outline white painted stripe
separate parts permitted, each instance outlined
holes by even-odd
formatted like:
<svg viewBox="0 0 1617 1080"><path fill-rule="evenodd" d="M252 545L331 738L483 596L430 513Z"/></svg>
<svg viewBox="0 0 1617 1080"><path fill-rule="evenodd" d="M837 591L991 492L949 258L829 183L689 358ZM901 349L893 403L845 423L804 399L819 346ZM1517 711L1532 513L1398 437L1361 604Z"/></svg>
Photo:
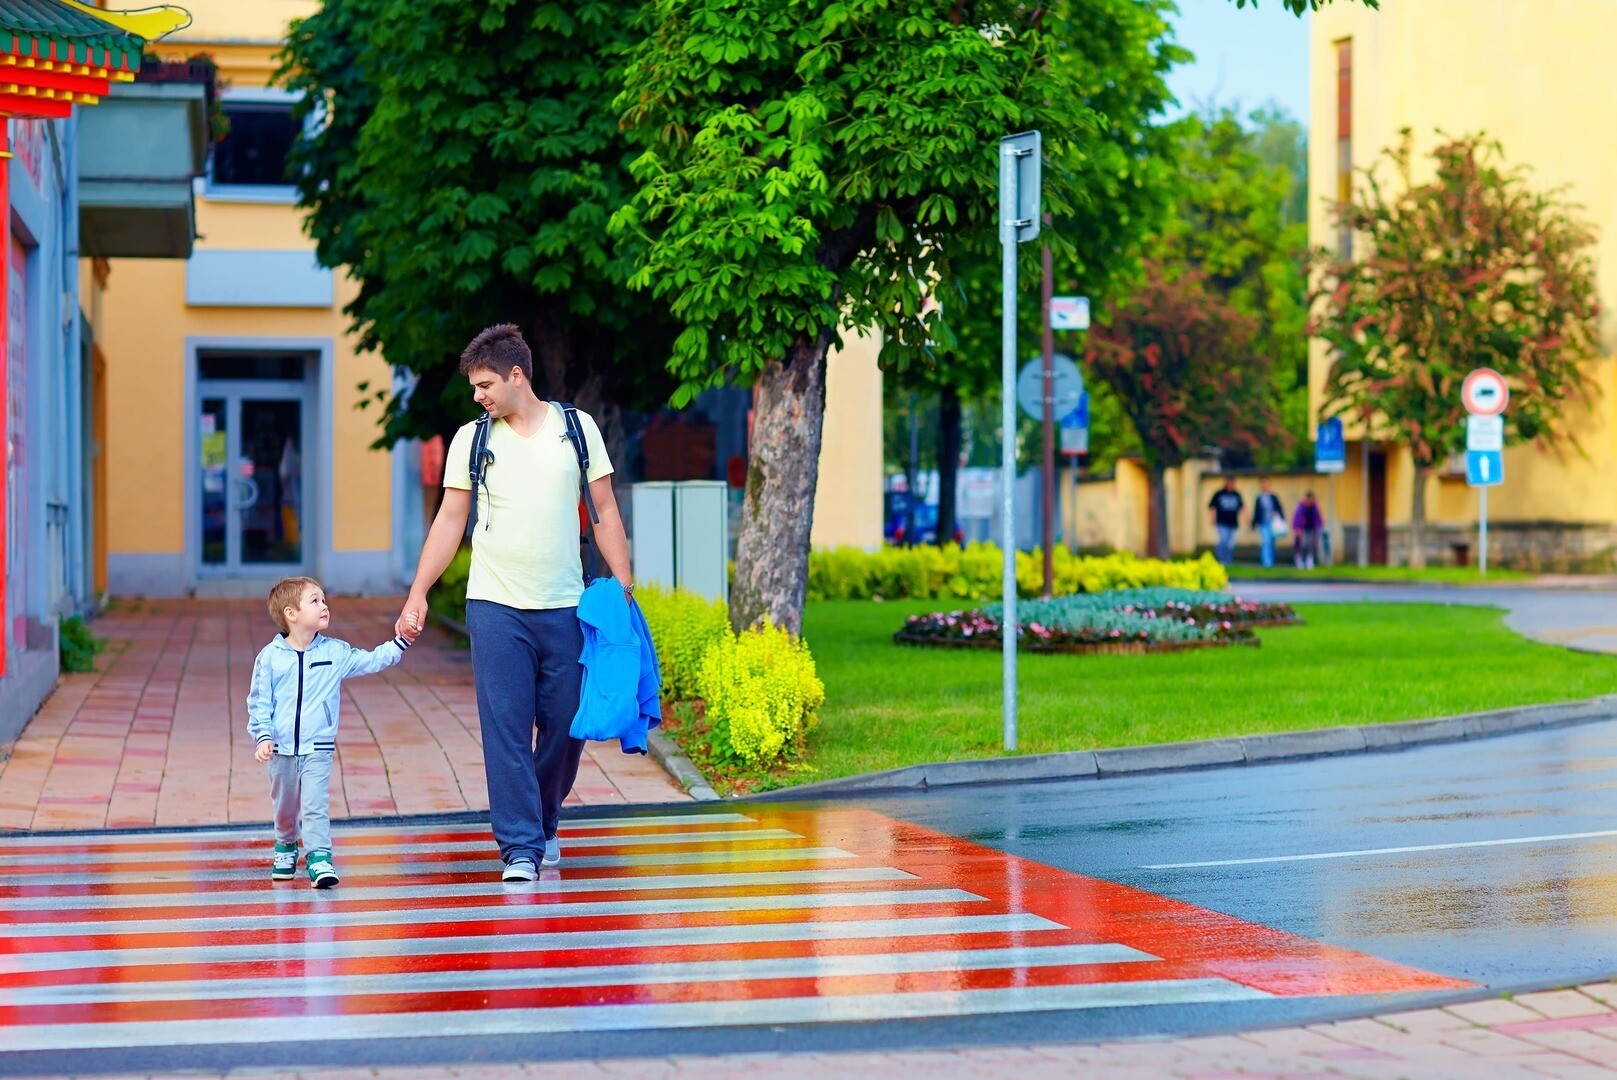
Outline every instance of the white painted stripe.
<svg viewBox="0 0 1617 1080"><path fill-rule="evenodd" d="M755 842L802 839L797 833L781 829L732 830L660 834L591 836L566 838L565 851L622 846L665 846L698 844ZM66 855L53 853L0 854L0 868L60 864L67 860L87 860L97 865L152 862L163 859L162 853L140 851ZM420 853L424 850L437 851L489 852L497 847L490 835L475 839L435 842L429 845L401 844L340 845L337 849L342 856ZM249 846L188 852L188 856L207 860L268 859L271 841L266 837Z"/></svg>
<svg viewBox="0 0 1617 1080"><path fill-rule="evenodd" d="M527 884L503 884L497 880L443 884L427 884L368 888L344 886L328 891L317 891L292 883L276 888L266 879L255 889L209 892L189 890L172 892L90 895L80 893L0 899L0 914L10 911L80 909L90 906L121 910L139 907L217 907L235 903L327 906L342 900L389 900L491 895L518 892L549 894L612 892L657 892L679 889L727 888L905 881L916 880L915 875L889 867L851 867L846 869L667 875L600 878L582 877L550 878Z"/></svg>
<svg viewBox="0 0 1617 1080"><path fill-rule="evenodd" d="M438 1036L474 1036L715 1027L943 1017L1099 1008L1267 1000L1271 995L1221 979L1188 979L1056 986L731 1001L714 1001L432 1013L328 1016L312 1024L308 1018L259 1018L149 1023L127 1022L13 1026L4 1035L7 1050L57 1050L99 1047L141 1047Z"/></svg>
<svg viewBox="0 0 1617 1080"><path fill-rule="evenodd" d="M1472 841L1292 855L1145 865L1141 869L1161 870L1323 860L1447 850L1562 842L1617 837L1617 830L1598 831L1476 841Z"/></svg>
<svg viewBox="0 0 1617 1080"><path fill-rule="evenodd" d="M173 842L181 845L199 840L238 839L260 835L244 829L211 829L193 831L108 833L96 835L65 835L37 834L4 838L3 842L8 849L31 846L80 844L91 845L112 845L132 843ZM559 833L564 837L579 830L604 828L630 830L671 826L688 826L753 823L755 819L746 815L731 813L697 813L646 816L642 817L562 818ZM346 836L423 833L454 833L488 836L491 830L486 823L462 823L440 824L409 822L391 825L346 825L338 821L332 825L334 834ZM262 828L267 833L270 827L266 823Z"/></svg>
<svg viewBox="0 0 1617 1080"><path fill-rule="evenodd" d="M367 994L413 994L603 986L634 986L772 979L823 978L988 970L1000 968L1043 968L1154 961L1158 958L1120 944L1084 944L1055 946L925 952L616 965L345 976L216 979L204 981L81 984L0 990L0 1007L129 1002L339 997Z"/></svg>
<svg viewBox="0 0 1617 1080"><path fill-rule="evenodd" d="M110 969L135 965L173 965L259 961L319 961L354 958L516 953L769 942L787 942L1063 930L1061 925L1032 914L997 914L947 917L820 921L467 936L180 947L164 945L130 948L0 955L0 973Z"/></svg>
<svg viewBox="0 0 1617 1080"><path fill-rule="evenodd" d="M720 851L679 852L671 851L629 855L566 857L565 852L560 870L670 866L708 866L746 863L843 861L859 858L855 854L837 848L805 847L793 849L763 849L742 852ZM189 869L166 864L142 873L126 872L12 875L6 885L33 886L85 886L150 883L192 883L208 881L249 881L267 879L268 860L263 865L222 869ZM401 861L372 864L345 863L340 845L333 851L335 867L341 879L428 874L501 872L504 865L499 859L434 862ZM205 868L208 861L203 857L198 863Z"/></svg>
<svg viewBox="0 0 1617 1080"><path fill-rule="evenodd" d="M13 938L116 934L122 936L138 934L205 933L339 927L661 915L706 912L913 906L932 904L972 903L984 901L983 897L958 889L912 889L868 892L797 893L757 896L721 896L701 898L664 897L652 899L466 907L458 904L443 907L376 910L319 909L251 915L175 918L165 913L144 920L122 919L101 921L12 923L0 922L6 935Z"/></svg>

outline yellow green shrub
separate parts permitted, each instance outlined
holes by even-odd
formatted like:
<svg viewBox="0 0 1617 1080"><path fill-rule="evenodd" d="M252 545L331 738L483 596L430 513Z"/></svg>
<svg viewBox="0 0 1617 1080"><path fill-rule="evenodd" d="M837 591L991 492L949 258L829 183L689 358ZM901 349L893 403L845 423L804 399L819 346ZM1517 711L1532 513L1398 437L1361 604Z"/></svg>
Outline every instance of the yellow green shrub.
<svg viewBox="0 0 1617 1080"><path fill-rule="evenodd" d="M824 700L824 688L807 647L785 630L766 624L723 639L708 648L697 684L700 697L705 701L710 740L715 758L752 767L765 767L796 755L815 723Z"/></svg>
<svg viewBox="0 0 1617 1080"><path fill-rule="evenodd" d="M687 700L701 696L696 686L705 656L710 646L731 636L727 607L721 600L711 600L684 590L669 591L648 585L636 589L636 599L646 619L658 657L664 698L672 700Z"/></svg>
<svg viewBox="0 0 1617 1080"><path fill-rule="evenodd" d="M874 553L851 548L820 549L810 554L808 588L809 599L909 598L983 601L1001 596L1002 556L996 544L978 543L960 547L884 548ZM1127 588L1170 587L1221 591L1229 585L1226 571L1210 554L1187 560L1144 559L1125 552L1102 556L1080 556L1058 547L1053 554L1054 592L1059 595ZM1036 596L1042 590L1043 564L1040 552L1021 552L1015 561L1019 595Z"/></svg>

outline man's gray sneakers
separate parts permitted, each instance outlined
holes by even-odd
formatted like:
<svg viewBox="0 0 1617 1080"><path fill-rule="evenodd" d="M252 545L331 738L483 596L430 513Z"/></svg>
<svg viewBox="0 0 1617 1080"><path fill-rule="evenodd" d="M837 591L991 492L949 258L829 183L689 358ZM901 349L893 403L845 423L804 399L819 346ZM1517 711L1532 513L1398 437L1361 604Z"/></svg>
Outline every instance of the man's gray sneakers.
<svg viewBox="0 0 1617 1080"><path fill-rule="evenodd" d="M546 841L541 863L543 867L550 868L559 865L561 859L561 855L558 838L552 837Z"/></svg>
<svg viewBox="0 0 1617 1080"><path fill-rule="evenodd" d="M502 877L503 882L528 882L535 881L538 876L537 870L532 860L525 858L519 858L505 865Z"/></svg>

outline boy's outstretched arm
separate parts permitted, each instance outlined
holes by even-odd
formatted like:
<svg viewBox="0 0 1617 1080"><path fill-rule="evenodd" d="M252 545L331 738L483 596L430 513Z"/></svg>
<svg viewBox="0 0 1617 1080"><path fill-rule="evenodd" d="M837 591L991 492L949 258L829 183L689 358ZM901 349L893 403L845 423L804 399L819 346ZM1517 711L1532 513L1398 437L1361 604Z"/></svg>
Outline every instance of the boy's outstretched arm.
<svg viewBox="0 0 1617 1080"><path fill-rule="evenodd" d="M411 644L406 638L396 637L372 650L366 650L350 647L342 662L341 678L345 678L374 674L398 663Z"/></svg>

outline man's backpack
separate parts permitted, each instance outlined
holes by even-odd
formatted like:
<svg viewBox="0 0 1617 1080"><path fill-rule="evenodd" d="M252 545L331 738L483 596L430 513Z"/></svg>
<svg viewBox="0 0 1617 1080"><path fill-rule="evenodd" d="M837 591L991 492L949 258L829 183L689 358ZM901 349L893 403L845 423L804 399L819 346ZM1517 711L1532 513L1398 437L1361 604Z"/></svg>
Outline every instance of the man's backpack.
<svg viewBox="0 0 1617 1080"><path fill-rule="evenodd" d="M581 506L580 521L580 546L588 548L588 572L585 580L594 579L596 566L595 553L588 536L587 527L600 521L589 488L589 450L576 407L567 402L549 402L550 406L561 411L566 432L560 437L572 442L580 472ZM469 465L472 488L472 502L469 519L468 532L475 530L478 514L478 493L480 486L487 497L487 470L494 462L494 454L488 447L492 419L486 411L475 421ZM588 523L584 518L585 507L588 514Z"/></svg>

